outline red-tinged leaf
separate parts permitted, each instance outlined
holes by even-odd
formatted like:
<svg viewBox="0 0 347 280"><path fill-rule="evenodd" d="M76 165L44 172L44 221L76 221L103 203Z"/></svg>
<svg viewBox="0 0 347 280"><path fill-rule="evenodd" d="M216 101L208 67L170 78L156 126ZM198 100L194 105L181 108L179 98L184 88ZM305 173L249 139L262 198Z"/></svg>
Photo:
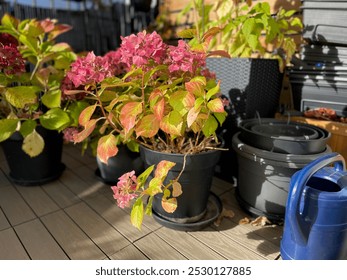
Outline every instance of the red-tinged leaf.
<svg viewBox="0 0 347 280"><path fill-rule="evenodd" d="M208 102L207 106L209 110L216 113L220 113L224 112L224 108L223 103L220 98L215 98L217 99L214 99Z"/></svg>
<svg viewBox="0 0 347 280"><path fill-rule="evenodd" d="M216 56L228 58L231 58L230 54L227 52L223 50L217 50L213 51L210 51L207 56L207 57Z"/></svg>
<svg viewBox="0 0 347 280"><path fill-rule="evenodd" d="M177 208L177 200L176 198L172 198L166 199L163 197L162 201L161 205L162 203L162 208L168 213L173 213Z"/></svg>
<svg viewBox="0 0 347 280"><path fill-rule="evenodd" d="M137 138L138 137L143 136L143 137L147 137L149 138L155 136L158 132L160 123L160 119L159 121L154 114L150 114L152 115L143 116L145 117L141 118L136 126L135 130Z"/></svg>
<svg viewBox="0 0 347 280"><path fill-rule="evenodd" d="M84 130L83 130L79 133L75 135L74 136L74 143L78 143L83 141L84 140L94 131L97 121L96 119L93 119L89 121L85 124Z"/></svg>
<svg viewBox="0 0 347 280"><path fill-rule="evenodd" d="M164 180L168 173L171 168L176 165L176 163L165 160L163 160L158 163L156 168L155 171L155 175L153 175L157 178L161 178L159 179Z"/></svg>
<svg viewBox="0 0 347 280"><path fill-rule="evenodd" d="M43 19L45 20L41 20L40 23L41 26L45 33L52 31L54 28L54 21L53 21L49 19Z"/></svg>
<svg viewBox="0 0 347 280"><path fill-rule="evenodd" d="M126 134L132 129L133 129L136 123L136 119L138 115L142 113L142 106L141 102L129 102L122 107L120 114L120 121L123 127L124 127L125 133Z"/></svg>
<svg viewBox="0 0 347 280"><path fill-rule="evenodd" d="M96 108L96 105L86 107L80 114L79 119L79 124L83 126L85 126L90 120Z"/></svg>
<svg viewBox="0 0 347 280"><path fill-rule="evenodd" d="M175 181L172 186L173 187L172 191L172 195L173 197L177 197L180 196L183 192L182 193L182 188L181 184L177 181Z"/></svg>
<svg viewBox="0 0 347 280"><path fill-rule="evenodd" d="M187 91L195 96L203 96L205 92L204 87L204 86L201 82L197 81L190 81L185 83L185 87Z"/></svg>
<svg viewBox="0 0 347 280"><path fill-rule="evenodd" d="M100 138L98 142L97 151L97 156L100 160L102 163L107 164L109 158L114 156L118 153L117 140L116 136L112 134L108 134Z"/></svg>
<svg viewBox="0 0 347 280"><path fill-rule="evenodd" d="M164 117L160 123L160 128L165 132L173 137L182 135L183 125L183 121L182 117L179 112L175 111L173 111Z"/></svg>
<svg viewBox="0 0 347 280"><path fill-rule="evenodd" d="M188 110L194 106L195 100L195 96L191 93L187 91L178 91L174 93L173 93L171 97L169 102L173 109L178 112L183 116L184 115L188 112Z"/></svg>
<svg viewBox="0 0 347 280"><path fill-rule="evenodd" d="M187 116L187 126L190 127L194 123L198 116L200 112L200 109L197 109L194 107L190 109Z"/></svg>
<svg viewBox="0 0 347 280"><path fill-rule="evenodd" d="M54 30L50 32L50 39L54 39L61 34L69 31L72 29L72 26L65 24L56 24Z"/></svg>
<svg viewBox="0 0 347 280"><path fill-rule="evenodd" d="M163 118L165 109L165 102L164 98L160 98L160 99L153 107L153 111L155 116L159 121Z"/></svg>
<svg viewBox="0 0 347 280"><path fill-rule="evenodd" d="M222 31L222 28L218 27L213 27L208 30L208 31L203 34L202 39L205 42L209 43L212 38L216 36L216 35Z"/></svg>

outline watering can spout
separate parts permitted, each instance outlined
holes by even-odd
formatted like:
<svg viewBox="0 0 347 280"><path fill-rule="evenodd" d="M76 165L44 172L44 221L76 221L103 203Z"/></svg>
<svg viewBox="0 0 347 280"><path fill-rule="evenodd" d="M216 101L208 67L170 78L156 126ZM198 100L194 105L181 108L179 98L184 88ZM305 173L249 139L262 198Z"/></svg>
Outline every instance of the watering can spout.
<svg viewBox="0 0 347 280"><path fill-rule="evenodd" d="M347 244L347 183L347 173L345 170L345 160L339 153L330 153L319 158L307 165L301 170L295 173L291 179L286 208L284 231L283 237L281 243L281 253L285 259L289 258L294 259L297 257L301 259L330 259L341 255L341 252L347 250L343 244ZM326 248L322 244L333 244L336 243L334 248ZM343 253L344 256L347 257L347 253ZM332 238L337 238L334 240L328 240ZM331 165L334 167L327 167Z"/></svg>

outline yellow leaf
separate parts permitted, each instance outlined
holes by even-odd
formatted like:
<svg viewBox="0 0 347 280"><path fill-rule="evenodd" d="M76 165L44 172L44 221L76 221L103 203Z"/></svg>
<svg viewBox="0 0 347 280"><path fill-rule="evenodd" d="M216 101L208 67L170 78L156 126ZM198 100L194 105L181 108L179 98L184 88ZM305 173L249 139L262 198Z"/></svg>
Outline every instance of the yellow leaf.
<svg viewBox="0 0 347 280"><path fill-rule="evenodd" d="M32 133L28 134L24 139L23 143L22 148L30 157L34 157L39 155L43 150L44 148L44 141L41 135L36 132L36 130L33 130Z"/></svg>

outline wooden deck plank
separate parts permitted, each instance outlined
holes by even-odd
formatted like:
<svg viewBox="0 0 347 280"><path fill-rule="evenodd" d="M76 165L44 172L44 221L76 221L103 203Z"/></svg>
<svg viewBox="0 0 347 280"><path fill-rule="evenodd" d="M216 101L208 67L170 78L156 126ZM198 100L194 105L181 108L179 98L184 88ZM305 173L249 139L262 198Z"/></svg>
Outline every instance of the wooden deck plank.
<svg viewBox="0 0 347 280"><path fill-rule="evenodd" d="M90 185L97 184L104 185L104 184L95 174L95 169L94 169L89 166L83 165L73 169L72 172L76 174L78 176L85 182Z"/></svg>
<svg viewBox="0 0 347 280"><path fill-rule="evenodd" d="M254 220L254 217L252 217L240 208L237 202L235 197L234 190L231 190L231 191L222 195L221 197L224 207L233 211L235 215L232 220L236 223L238 224L240 220L246 217L250 219L250 220ZM261 237L270 241L277 246L279 246L280 239L282 235L283 231L283 226L275 225L270 225L272 226L261 227L263 228L258 228L257 234L261 236Z"/></svg>
<svg viewBox="0 0 347 280"><path fill-rule="evenodd" d="M186 258L175 249L168 244L168 243L161 239L158 235L153 232L152 234L147 235L134 243L134 245L140 249L149 259L156 260L185 260Z"/></svg>
<svg viewBox="0 0 347 280"><path fill-rule="evenodd" d="M187 258L191 260L203 260L224 259L223 257L204 244L200 242L192 236L186 233L187 232L177 231L163 227L155 233L158 235L183 255Z"/></svg>
<svg viewBox="0 0 347 280"><path fill-rule="evenodd" d="M13 229L11 228L4 230L0 231L0 259L3 260L27 260L30 258L29 257L23 247L15 233Z"/></svg>
<svg viewBox="0 0 347 280"><path fill-rule="evenodd" d="M99 189L104 187L103 183L99 182L95 182L95 184L89 184L83 180L77 175L71 171L72 170L67 169L60 178L59 180L81 199L85 199L97 195Z"/></svg>
<svg viewBox="0 0 347 280"><path fill-rule="evenodd" d="M150 232L149 228L143 227L142 231L140 231L134 227L130 223L130 216L116 205L116 204L100 194L92 198L86 200L86 203L92 208L110 224L114 227L125 237L130 241L133 242L144 236Z"/></svg>
<svg viewBox="0 0 347 280"><path fill-rule="evenodd" d="M133 245L132 244L122 249L114 254L110 256L110 259L115 260L148 260L148 258L138 249Z"/></svg>
<svg viewBox="0 0 347 280"><path fill-rule="evenodd" d="M0 190L1 188L1 187L6 186L12 185L11 184L11 183L8 179L5 173L2 169L2 167L0 163L1 168L0 169Z"/></svg>
<svg viewBox="0 0 347 280"><path fill-rule="evenodd" d="M11 226L8 221L3 212L1 208L0 209L0 230L1 230L11 227Z"/></svg>
<svg viewBox="0 0 347 280"><path fill-rule="evenodd" d="M83 166L83 162L77 159L71 155L65 152L64 152L62 156L62 161L69 169L73 169L81 166L82 164Z"/></svg>
<svg viewBox="0 0 347 280"><path fill-rule="evenodd" d="M244 260L246 259L251 260L255 260L266 259L259 254L250 250L246 247L231 239L224 235L217 232L210 228L206 228L206 229L202 231L193 232L189 233L207 246L216 251L224 257L231 260Z"/></svg>
<svg viewBox="0 0 347 280"><path fill-rule="evenodd" d="M34 187L20 186L16 186L16 187L18 191L22 196L26 202L30 205L31 209L35 212L37 216L42 216L47 214L58 210L59 208L57 204L39 187L33 186Z"/></svg>
<svg viewBox="0 0 347 280"><path fill-rule="evenodd" d="M42 188L55 202L58 205L62 208L65 208L81 201L79 197L58 180L51 182L42 186Z"/></svg>
<svg viewBox="0 0 347 280"><path fill-rule="evenodd" d="M31 259L38 260L64 260L68 258L64 252L43 225L39 219L37 219L24 223L15 227L16 232L27 251Z"/></svg>
<svg viewBox="0 0 347 280"><path fill-rule="evenodd" d="M83 231L75 224L68 215L61 210L54 213L49 214L41 218L42 221L49 231L57 241L66 253L70 259L81 260L100 260L106 257L104 253L97 247Z"/></svg>
<svg viewBox="0 0 347 280"><path fill-rule="evenodd" d="M113 227L105 221L102 217L98 215L88 206L83 202L82 202L65 209L66 212L78 225L93 241L106 255L111 255L130 244L130 242L124 237Z"/></svg>
<svg viewBox="0 0 347 280"><path fill-rule="evenodd" d="M5 186L0 188L1 192L0 199L0 206L11 224L13 226L36 218L36 216L25 201L20 195L17 191L14 186L10 185L11 186Z"/></svg>

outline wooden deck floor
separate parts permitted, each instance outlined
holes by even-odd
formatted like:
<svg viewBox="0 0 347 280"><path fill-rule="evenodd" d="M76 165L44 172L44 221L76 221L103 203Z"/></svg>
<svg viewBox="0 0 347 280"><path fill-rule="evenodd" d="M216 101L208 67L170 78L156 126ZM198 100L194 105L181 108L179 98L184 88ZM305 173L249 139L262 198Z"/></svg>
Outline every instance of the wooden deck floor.
<svg viewBox="0 0 347 280"><path fill-rule="evenodd" d="M234 189L232 185L217 178L213 182L213 192L221 198L225 209L232 210L236 215L232 218L224 218L219 226L212 225L200 231L190 232L177 231L161 226L151 217L146 217L142 231L138 230L130 225L129 218L129 211L125 211L117 207L113 199L110 187L104 184L95 176L96 164L95 158L87 155L81 156L77 147L65 145L64 149L63 160L67 168L59 180L42 186L27 187L14 185L7 179L8 168L0 148L0 259L14 260L39 259L37 260L52 259L63 260L67 259L92 260L113 259L126 260L144 259L167 260L173 259L206 260L242 260L277 259L279 255L279 245L282 232L282 226L253 226L249 224L239 225L239 220L248 215L239 208L234 196Z"/></svg>

